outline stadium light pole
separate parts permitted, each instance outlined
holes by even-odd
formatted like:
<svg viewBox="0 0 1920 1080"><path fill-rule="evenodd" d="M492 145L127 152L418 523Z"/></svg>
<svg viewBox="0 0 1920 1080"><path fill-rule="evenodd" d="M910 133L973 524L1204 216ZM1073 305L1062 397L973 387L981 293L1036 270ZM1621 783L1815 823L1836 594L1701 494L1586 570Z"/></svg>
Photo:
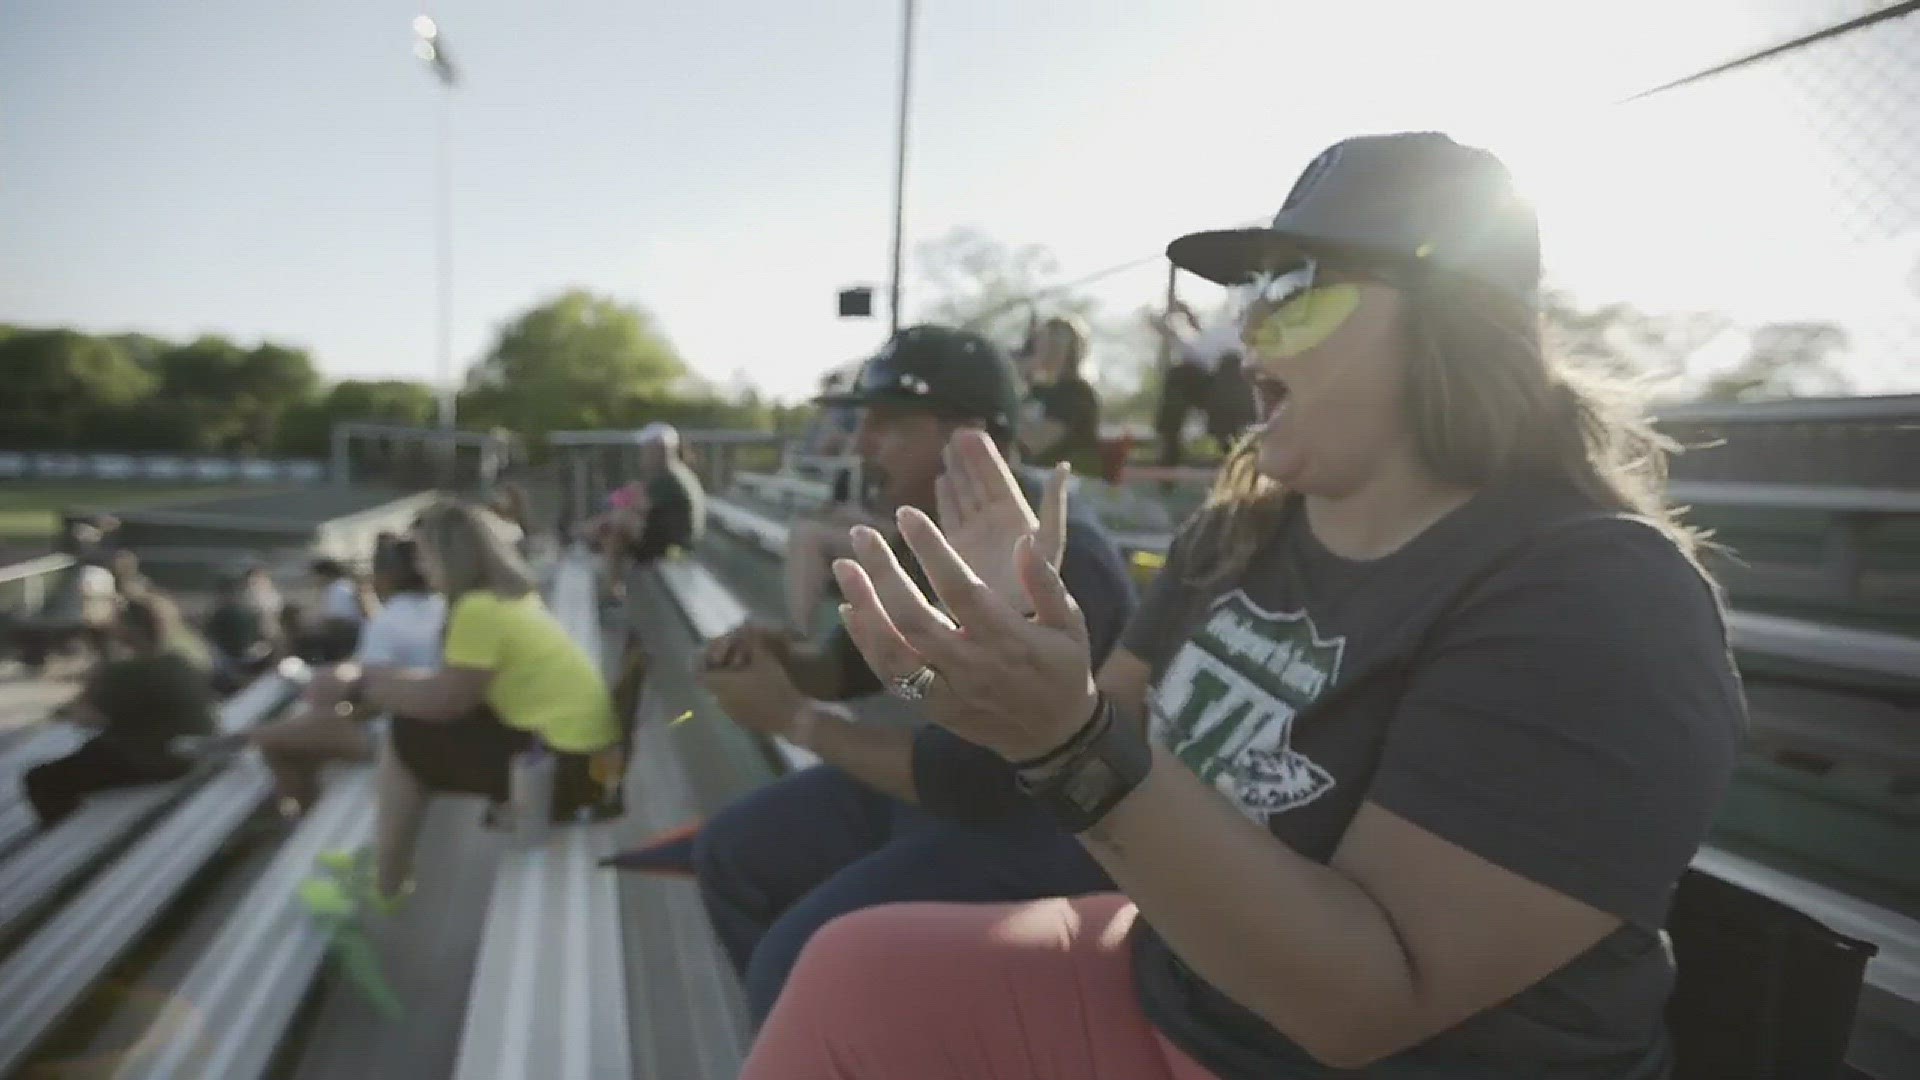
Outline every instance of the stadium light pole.
<svg viewBox="0 0 1920 1080"><path fill-rule="evenodd" d="M898 332L900 324L904 194L909 124L911 79L916 0L903 0L903 13L898 100L892 232L891 271L889 306L890 334Z"/></svg>
<svg viewBox="0 0 1920 1080"><path fill-rule="evenodd" d="M451 376L452 256L451 113L452 92L459 84L459 75L450 58L444 37L433 18L422 13L412 21L415 56L427 63L441 89L438 110L436 140L436 207L437 346L438 418L440 427L449 431L456 426L456 391Z"/></svg>

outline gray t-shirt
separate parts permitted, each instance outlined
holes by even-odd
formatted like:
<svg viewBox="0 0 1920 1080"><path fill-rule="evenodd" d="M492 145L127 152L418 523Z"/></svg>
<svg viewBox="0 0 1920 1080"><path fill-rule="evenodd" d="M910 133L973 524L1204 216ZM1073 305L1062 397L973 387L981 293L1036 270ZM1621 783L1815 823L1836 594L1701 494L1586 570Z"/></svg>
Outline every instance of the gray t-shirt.
<svg viewBox="0 0 1920 1080"><path fill-rule="evenodd" d="M1277 533L1243 573L1213 589L1182 583L1195 556L1178 542L1122 642L1153 669L1149 711L1154 736L1279 841L1317 862L1330 859L1362 801L1370 801L1492 862L1624 920L1616 933L1517 997L1364 1071L1370 1077L1640 1080L1664 1075L1670 1063L1662 1017L1673 968L1659 932L1673 888L1704 835L1730 776L1745 713L1715 595L1673 542L1647 521L1594 511L1569 494L1517 484L1489 489L1390 556L1362 563L1336 557L1315 540L1297 501L1282 514ZM1173 1041L1225 1080L1335 1076L1269 1025L1204 982L1144 922L1135 939L1136 977L1145 1010Z"/></svg>

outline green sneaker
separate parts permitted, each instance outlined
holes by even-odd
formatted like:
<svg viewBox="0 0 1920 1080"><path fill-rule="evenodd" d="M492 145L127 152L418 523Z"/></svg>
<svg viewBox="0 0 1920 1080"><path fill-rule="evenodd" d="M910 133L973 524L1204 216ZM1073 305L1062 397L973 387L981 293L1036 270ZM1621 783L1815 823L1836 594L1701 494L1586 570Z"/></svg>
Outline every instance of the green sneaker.
<svg viewBox="0 0 1920 1080"><path fill-rule="evenodd" d="M309 912L318 918L349 921L358 913L358 904L338 879L330 876L313 876L302 882L297 891L297 895Z"/></svg>
<svg viewBox="0 0 1920 1080"><path fill-rule="evenodd" d="M390 916L398 912L415 887L410 880L394 895L386 896L379 891L372 853L368 848L338 849L322 853L314 860L353 902L382 915Z"/></svg>
<svg viewBox="0 0 1920 1080"><path fill-rule="evenodd" d="M297 897L327 933L329 951L343 976L387 1019L398 1019L404 1012L398 997L385 975L375 945L368 936L363 913L370 909L389 915L407 893L387 901L377 896L368 862L351 852L329 852L315 859L323 871L303 881L297 889Z"/></svg>

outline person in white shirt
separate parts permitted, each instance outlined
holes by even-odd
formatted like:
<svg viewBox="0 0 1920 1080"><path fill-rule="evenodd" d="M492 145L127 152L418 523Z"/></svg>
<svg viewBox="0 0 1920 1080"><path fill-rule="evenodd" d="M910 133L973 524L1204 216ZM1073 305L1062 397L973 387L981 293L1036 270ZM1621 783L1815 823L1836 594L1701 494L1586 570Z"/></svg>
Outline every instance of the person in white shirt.
<svg viewBox="0 0 1920 1080"><path fill-rule="evenodd" d="M344 564L334 558L320 558L311 563L311 570L318 583L320 594L319 611L314 623L301 637L296 651L311 662L332 664L346 660L354 653L361 630L372 609L363 596L360 583Z"/></svg>
<svg viewBox="0 0 1920 1080"><path fill-rule="evenodd" d="M382 605L364 624L353 659L363 670L386 669L434 670L440 666L446 600L431 591L419 566L417 551L412 540L397 540L375 551L373 566L374 587ZM275 778L282 813L292 817L305 812L319 796L319 770L328 762L370 762L375 742L367 726L334 709L314 708L311 701L290 718L255 731L249 740L260 750ZM314 682L328 682L324 672Z"/></svg>
<svg viewBox="0 0 1920 1080"><path fill-rule="evenodd" d="M1204 322L1187 304L1176 300L1165 313L1149 315L1148 321L1168 344L1173 362L1167 372L1155 425L1162 442L1161 465L1179 466L1184 452L1184 432L1188 415L1197 408L1206 418L1208 430L1224 453L1255 419L1252 390L1241 374L1242 345L1237 320L1225 317Z"/></svg>

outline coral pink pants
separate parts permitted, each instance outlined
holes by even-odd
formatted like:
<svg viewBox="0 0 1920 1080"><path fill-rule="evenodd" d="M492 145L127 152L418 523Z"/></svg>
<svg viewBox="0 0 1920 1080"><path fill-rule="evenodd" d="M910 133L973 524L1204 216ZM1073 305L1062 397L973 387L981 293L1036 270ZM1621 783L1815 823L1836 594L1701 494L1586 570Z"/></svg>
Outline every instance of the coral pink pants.
<svg viewBox="0 0 1920 1080"><path fill-rule="evenodd" d="M1105 895L1004 904L893 903L841 917L821 929L807 946L749 1056L741 1080L1183 1080L1210 1080L1212 1075L1168 1042L1148 1021L1137 1002L1126 935L1138 910L1121 895Z"/></svg>

